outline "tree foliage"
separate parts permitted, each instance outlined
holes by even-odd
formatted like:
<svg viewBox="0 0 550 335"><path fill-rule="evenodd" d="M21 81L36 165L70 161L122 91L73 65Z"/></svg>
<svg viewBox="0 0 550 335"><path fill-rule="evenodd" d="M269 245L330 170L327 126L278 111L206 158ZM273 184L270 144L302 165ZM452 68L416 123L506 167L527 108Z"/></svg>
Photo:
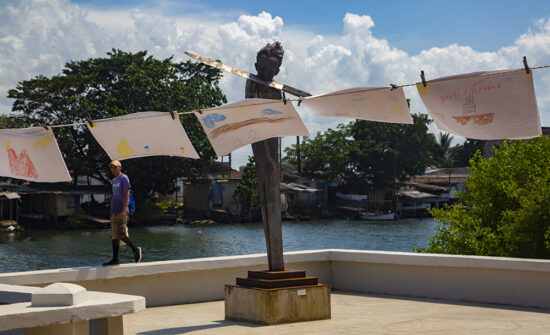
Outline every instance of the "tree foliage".
<svg viewBox="0 0 550 335"><path fill-rule="evenodd" d="M439 223L436 235L431 238L428 248L419 251L439 253L542 258L550 258L550 139L544 136L524 142L517 141L510 144L505 142L496 150L494 157L485 160L478 151L471 161L470 177L466 182L466 189L458 194L461 203L441 209L432 209L431 213Z"/></svg>
<svg viewBox="0 0 550 335"><path fill-rule="evenodd" d="M451 144L454 137L450 135L450 133L439 132L437 139L437 145L434 151L434 156L435 164L439 167L450 167L453 165L452 158L452 151Z"/></svg>
<svg viewBox="0 0 550 335"><path fill-rule="evenodd" d="M346 124L340 124L337 128L318 133L316 137L311 139L306 138L300 148L304 173L324 172L331 178L357 188L374 185L383 187L393 185L395 179L422 172L433 163L433 151L437 144L434 135L428 133L428 126L431 122L426 115L419 115L413 114L414 125L394 124L359 120ZM288 163L295 165L297 160L296 145L285 150Z"/></svg>
<svg viewBox="0 0 550 335"><path fill-rule="evenodd" d="M353 140L350 138L348 125L341 124L335 129L329 129L324 132L320 132L313 138L305 138L300 146L301 154L302 171L306 173L312 173L319 171L326 173L329 178L348 181L354 178L354 170L353 163L350 159L350 150L353 150ZM284 159L284 164L295 166L297 165L297 157L296 144L285 149L286 155Z"/></svg>
<svg viewBox="0 0 550 335"><path fill-rule="evenodd" d="M131 53L113 49L106 57L68 62L60 74L51 77L41 76L18 83L17 87L8 92L8 97L13 99L13 116L0 121L4 125L28 126L81 123L94 119L99 119L146 111L183 111L220 105L227 101L218 86L221 76L220 71L204 65L190 62L176 63L170 58L159 60L147 55L146 51ZM165 157L153 157L128 160L124 162L124 170L131 178L137 199L142 199L153 190L164 193L173 191L176 176L194 178L208 168L211 159L215 155L198 121L193 115L182 115L180 119L201 159L197 160ZM67 166L76 183L77 176L91 176L107 182L111 176L105 172L109 158L84 126L55 128L55 134Z"/></svg>
<svg viewBox="0 0 550 335"><path fill-rule="evenodd" d="M468 139L462 144L457 144L451 147L451 145L453 138L449 133L440 132L438 136L438 141L434 151L434 165L437 167L464 167L469 166L469 161L478 150L482 150L483 141L480 140Z"/></svg>
<svg viewBox="0 0 550 335"><path fill-rule="evenodd" d="M445 163L438 166L440 167L464 167L469 166L469 161L475 154L478 150L481 151L483 142L482 140L467 139L463 144L458 144L450 148L447 156L449 160Z"/></svg>
<svg viewBox="0 0 550 335"><path fill-rule="evenodd" d="M249 156L247 164L244 169L241 182L237 185L237 189L235 193L236 197L241 201L242 207L242 214L246 217L251 218L257 216L258 212L260 209L259 197L258 188L258 184L255 161L253 156Z"/></svg>

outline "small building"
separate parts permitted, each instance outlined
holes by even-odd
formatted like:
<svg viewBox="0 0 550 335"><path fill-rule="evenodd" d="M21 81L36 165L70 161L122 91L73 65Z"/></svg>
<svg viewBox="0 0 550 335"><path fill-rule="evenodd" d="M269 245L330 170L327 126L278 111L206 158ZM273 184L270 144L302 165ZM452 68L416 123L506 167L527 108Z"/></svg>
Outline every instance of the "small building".
<svg viewBox="0 0 550 335"><path fill-rule="evenodd" d="M307 186L303 184L293 183L280 183L281 200L283 215L285 211L295 216L299 216L320 217L321 215L320 211L324 206L323 195L321 190Z"/></svg>
<svg viewBox="0 0 550 335"><path fill-rule="evenodd" d="M240 173L230 167L228 163L214 162L209 170L207 175L193 183L185 181L183 189L184 211L186 217L197 218L209 218L219 222L233 221L241 216L241 203L236 199L235 194L237 187L241 180Z"/></svg>
<svg viewBox="0 0 550 335"><path fill-rule="evenodd" d="M461 191L464 187L464 182L469 176L467 168L461 167L459 168L436 168L427 170L425 174L412 176L407 181L400 183L399 189L396 193L397 198L396 215L403 217L420 217L428 215L427 208L440 208L444 203L449 204L457 202L456 191Z"/></svg>
<svg viewBox="0 0 550 335"><path fill-rule="evenodd" d="M83 203L87 203L87 208L88 214L92 214L92 199L94 194L104 199L111 194L111 188L101 185L74 185L66 183L31 183L22 185L2 185L3 189L8 191L17 193L20 197L17 210L19 214L18 220L53 222L57 223L58 219L69 215L73 213L76 207Z"/></svg>
<svg viewBox="0 0 550 335"><path fill-rule="evenodd" d="M0 221L4 221L8 220L11 221L19 221L19 208L20 196L18 193L5 190L0 187Z"/></svg>

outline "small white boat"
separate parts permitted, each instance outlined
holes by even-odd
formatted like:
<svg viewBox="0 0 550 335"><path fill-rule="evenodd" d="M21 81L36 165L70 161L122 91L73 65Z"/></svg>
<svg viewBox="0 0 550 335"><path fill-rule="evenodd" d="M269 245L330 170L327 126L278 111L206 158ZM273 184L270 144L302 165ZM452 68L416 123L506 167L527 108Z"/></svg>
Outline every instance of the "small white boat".
<svg viewBox="0 0 550 335"><path fill-rule="evenodd" d="M384 221L395 220L395 213L391 212L380 214L366 212L361 215L361 219L363 220L380 221Z"/></svg>

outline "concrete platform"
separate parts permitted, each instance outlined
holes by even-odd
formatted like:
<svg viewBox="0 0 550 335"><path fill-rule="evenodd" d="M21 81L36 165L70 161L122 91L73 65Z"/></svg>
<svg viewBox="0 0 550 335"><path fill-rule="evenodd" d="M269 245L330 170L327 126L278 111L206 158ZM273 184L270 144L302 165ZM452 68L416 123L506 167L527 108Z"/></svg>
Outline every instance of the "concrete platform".
<svg viewBox="0 0 550 335"><path fill-rule="evenodd" d="M196 334L385 334L541 334L550 334L550 309L524 308L499 305L451 302L443 300L406 298L393 296L361 294L333 291L331 296L332 304L332 319L268 326L224 320L224 301L220 301L152 308L137 313L124 316L124 334L167 335L191 333Z"/></svg>

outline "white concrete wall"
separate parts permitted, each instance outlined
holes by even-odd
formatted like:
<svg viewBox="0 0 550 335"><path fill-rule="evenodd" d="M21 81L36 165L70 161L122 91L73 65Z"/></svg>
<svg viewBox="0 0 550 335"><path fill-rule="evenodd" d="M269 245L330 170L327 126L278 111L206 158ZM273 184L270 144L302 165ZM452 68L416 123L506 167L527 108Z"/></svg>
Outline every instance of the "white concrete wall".
<svg viewBox="0 0 550 335"><path fill-rule="evenodd" d="M307 275L319 277L320 282L331 285L335 290L432 298L550 308L550 260L545 260L425 254L331 249L293 252L285 253L286 269L306 270ZM267 260L265 254L208 258L121 265L117 267L95 267L72 269L64 269L0 274L0 283L8 284L44 286L54 282L69 282L81 285L90 290L146 296L147 306L157 306L223 299L224 284L235 284L235 277L245 277L248 270L266 268Z"/></svg>

